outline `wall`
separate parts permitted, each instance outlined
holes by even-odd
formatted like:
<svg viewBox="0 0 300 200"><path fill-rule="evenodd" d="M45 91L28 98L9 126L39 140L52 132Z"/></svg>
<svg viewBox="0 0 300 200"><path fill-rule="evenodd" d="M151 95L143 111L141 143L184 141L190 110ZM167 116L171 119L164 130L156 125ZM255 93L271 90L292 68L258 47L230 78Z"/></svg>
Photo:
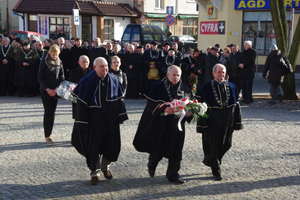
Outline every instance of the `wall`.
<svg viewBox="0 0 300 200"><path fill-rule="evenodd" d="M15 6L18 1L19 0L1 0L1 9L2 27L2 33L6 33L10 34L11 31L15 30L19 30L19 16L14 14L12 10L14 6ZM6 13L7 1L8 3L9 21L9 30L5 30L7 29L7 11Z"/></svg>
<svg viewBox="0 0 300 200"><path fill-rule="evenodd" d="M114 19L114 39L119 40L121 40L121 38L125 29L127 25L131 23L131 19L127 17L128 18L124 17L125 18L121 17L103 17L103 19ZM101 38L101 41L103 41L105 40ZM104 28L103 26L103 30L104 32Z"/></svg>

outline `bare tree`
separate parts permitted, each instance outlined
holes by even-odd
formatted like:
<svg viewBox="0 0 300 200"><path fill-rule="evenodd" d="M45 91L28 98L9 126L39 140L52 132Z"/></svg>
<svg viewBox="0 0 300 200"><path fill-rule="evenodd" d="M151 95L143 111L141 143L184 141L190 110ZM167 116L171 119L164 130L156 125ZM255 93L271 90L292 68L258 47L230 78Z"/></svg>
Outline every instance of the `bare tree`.
<svg viewBox="0 0 300 200"><path fill-rule="evenodd" d="M286 12L285 0L272 0L270 2L272 19L273 25L275 32L277 45L279 49L285 53L293 67L294 72L289 74L285 75L283 87L285 99L294 100L298 99L296 92L295 75L295 67L300 45L300 34L294 34L293 39L291 45L290 52L289 49L289 44L288 23L287 19ZM300 20L298 20L296 28L295 33L300 33Z"/></svg>

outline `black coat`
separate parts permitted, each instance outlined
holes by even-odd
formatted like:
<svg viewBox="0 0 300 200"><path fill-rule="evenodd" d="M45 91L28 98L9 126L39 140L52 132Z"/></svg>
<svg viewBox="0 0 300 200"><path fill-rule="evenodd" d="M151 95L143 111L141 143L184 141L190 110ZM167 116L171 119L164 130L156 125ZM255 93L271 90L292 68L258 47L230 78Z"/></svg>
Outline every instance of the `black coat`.
<svg viewBox="0 0 300 200"><path fill-rule="evenodd" d="M71 49L71 63L70 70L71 70L75 69L78 65L79 58L81 55L85 55L88 56L88 50L82 46L78 47L76 46L78 45L74 45Z"/></svg>
<svg viewBox="0 0 300 200"><path fill-rule="evenodd" d="M213 75L212 74L212 70L215 64L220 63L218 57L213 55L211 52L209 52L206 57L205 60L205 78L204 83L205 83L212 80L213 79L214 79Z"/></svg>
<svg viewBox="0 0 300 200"><path fill-rule="evenodd" d="M64 69L65 74L67 74L73 69L75 69L78 64L76 66L72 66L73 62L72 64L71 53L71 52L68 48L64 47L63 46L63 50L62 48L61 51L59 55L60 60L63 62Z"/></svg>
<svg viewBox="0 0 300 200"><path fill-rule="evenodd" d="M230 53L228 57L228 62L227 73L229 76L229 78L234 78L238 77L240 67L239 69L238 65L239 63L241 58L242 52L238 51L236 54Z"/></svg>
<svg viewBox="0 0 300 200"><path fill-rule="evenodd" d="M123 88L118 79L112 75L108 73L105 79L102 80L96 73L97 72L93 71L83 78L81 80L75 89L74 94L77 98L74 127L73 128L71 143L75 147L77 151L85 157L88 166L91 171L95 171L97 168L97 162L99 155L103 155L108 161L116 161L120 152L121 146L120 127L120 123L128 119L123 99Z"/></svg>
<svg viewBox="0 0 300 200"><path fill-rule="evenodd" d="M234 84L230 82L225 83L225 85L220 85L214 82L208 82L205 84L197 91L196 96L199 100L199 102L204 102L208 105L208 109L206 113L209 117L202 117L198 120L197 125L197 132L202 134L202 140L204 154L204 158L203 162L204 164L213 168L219 168L221 164L221 160L225 153L230 149L232 142L232 135L234 130L238 130L243 128L241 113L240 107L238 101L238 94L236 88ZM212 88L212 84L215 84L216 94L219 99L217 100L215 96L215 93ZM229 97L228 101L224 100L223 96ZM228 96L227 90L230 94ZM226 86L226 90L224 86Z"/></svg>
<svg viewBox="0 0 300 200"><path fill-rule="evenodd" d="M93 64L94 60L98 57L104 57L108 62L110 59L108 55L107 49L105 47L101 46L99 47L93 47L89 50L88 54L90 61L90 68L93 68Z"/></svg>
<svg viewBox="0 0 300 200"><path fill-rule="evenodd" d="M6 48L2 45L1 44L0 51L0 81L4 81L13 82L14 77L15 61L14 59L15 55L14 51L14 47L10 45ZM2 61L4 60L5 58L8 62L5 66ZM3 48L3 53L2 51Z"/></svg>
<svg viewBox="0 0 300 200"><path fill-rule="evenodd" d="M27 51L21 48L16 54L15 58L16 60L15 66L16 66L15 72L14 83L15 86L24 87L29 87L33 88L37 86L37 71L38 73L37 66L37 62L39 62L38 56L34 50L29 50ZM24 62L29 63L29 66L24 66L23 64ZM28 55L26 57L25 53L26 54Z"/></svg>
<svg viewBox="0 0 300 200"><path fill-rule="evenodd" d="M71 71L70 71L68 79L69 81L77 84L80 80L90 72L93 70L91 68L87 68L84 72L80 66L77 67L77 68ZM75 118L75 111L76 105L73 101L72 104L72 114L74 120Z"/></svg>
<svg viewBox="0 0 300 200"><path fill-rule="evenodd" d="M241 58L239 63L242 63L244 66L244 68L239 70L239 78L254 78L255 76L255 67L256 51L254 49L250 48L248 50L244 50L242 53Z"/></svg>
<svg viewBox="0 0 300 200"><path fill-rule="evenodd" d="M54 89L58 87L59 86L61 82L65 80L63 66L62 62L60 62L60 66L56 69L58 70L50 70L48 66L45 64L45 60L49 55L48 53L46 57L40 64L38 74L38 81L40 85L40 90L44 90L48 88L50 89Z"/></svg>
<svg viewBox="0 0 300 200"><path fill-rule="evenodd" d="M166 107L158 108L163 103L172 101L168 95L167 88L172 88L171 84L168 79L164 79L163 81L153 84L148 95L146 95L148 101L138 126L138 129L134 138L133 143L137 151L150 153L158 157L162 156L170 159L178 160L182 160L182 150L184 142L185 134L185 127L184 125L185 121L191 122L192 117L186 118L182 120L181 124L183 131L179 131L177 126L178 122L178 118L173 115L164 116L160 115L165 112L164 111ZM173 97L181 100L186 97L192 98L191 90L180 82L177 88L175 88L175 94Z"/></svg>
<svg viewBox="0 0 300 200"><path fill-rule="evenodd" d="M71 82L76 83L77 83L85 76L93 70L92 68L87 68L84 72L80 66L77 67L77 68L71 71L70 72L68 80Z"/></svg>
<svg viewBox="0 0 300 200"><path fill-rule="evenodd" d="M263 78L265 78L267 74L267 72L269 72L268 81L271 84L278 84L283 82L284 72L284 70L280 64L281 52L280 50L272 50L269 54L266 60L263 70Z"/></svg>
<svg viewBox="0 0 300 200"><path fill-rule="evenodd" d="M139 79L140 77L140 55L136 53L131 53L127 52L122 56L122 60L121 62L123 66L123 70L126 74L128 79ZM131 65L134 67L131 69L129 69L130 64Z"/></svg>

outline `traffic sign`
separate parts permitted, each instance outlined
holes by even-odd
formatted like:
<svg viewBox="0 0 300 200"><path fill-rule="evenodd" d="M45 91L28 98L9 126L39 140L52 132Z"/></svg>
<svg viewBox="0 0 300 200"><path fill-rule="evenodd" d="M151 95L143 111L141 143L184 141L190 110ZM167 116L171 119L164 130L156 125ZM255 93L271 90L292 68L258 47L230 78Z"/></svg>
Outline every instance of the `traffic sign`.
<svg viewBox="0 0 300 200"><path fill-rule="evenodd" d="M166 6L166 14L171 15L174 13L174 7L172 6Z"/></svg>
<svg viewBox="0 0 300 200"><path fill-rule="evenodd" d="M171 15L170 14L166 16L165 21L166 25L171 26L175 23L175 18Z"/></svg>
<svg viewBox="0 0 300 200"><path fill-rule="evenodd" d="M141 22L144 22L145 20L145 15L142 15L140 19L141 19Z"/></svg>

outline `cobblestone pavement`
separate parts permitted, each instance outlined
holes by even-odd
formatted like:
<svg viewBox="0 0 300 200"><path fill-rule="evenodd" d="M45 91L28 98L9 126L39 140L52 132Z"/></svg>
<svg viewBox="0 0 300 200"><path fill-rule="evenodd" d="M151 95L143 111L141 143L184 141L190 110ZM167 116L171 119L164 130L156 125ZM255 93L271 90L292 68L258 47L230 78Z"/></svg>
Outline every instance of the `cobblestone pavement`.
<svg viewBox="0 0 300 200"><path fill-rule="evenodd" d="M175 185L168 182L165 176L168 161L164 159L159 163L154 179L148 176L146 165L148 154L137 152L133 147L132 142L140 117L145 105L146 100L127 100L126 105L130 120L126 121L121 127L122 141L122 147L118 162L112 163L111 170L114 177L112 180L107 180L102 176L98 185L92 187L89 183L89 171L82 156L77 153L70 143L70 138L73 122L71 115L71 103L63 100L59 100L53 133L54 146L45 146L42 123L43 109L41 101L39 97L30 98L0 97L0 199L299 199L300 191L299 161L300 157L300 101L287 101L283 103L270 106L265 98L256 98L252 105L242 105L244 129L234 133L232 149L224 156L222 165L223 181L213 181L210 169L202 164L203 153L202 149L201 136L195 132L195 124L187 125L186 139L183 154L183 159L180 172L181 178L188 182L182 185Z"/></svg>

